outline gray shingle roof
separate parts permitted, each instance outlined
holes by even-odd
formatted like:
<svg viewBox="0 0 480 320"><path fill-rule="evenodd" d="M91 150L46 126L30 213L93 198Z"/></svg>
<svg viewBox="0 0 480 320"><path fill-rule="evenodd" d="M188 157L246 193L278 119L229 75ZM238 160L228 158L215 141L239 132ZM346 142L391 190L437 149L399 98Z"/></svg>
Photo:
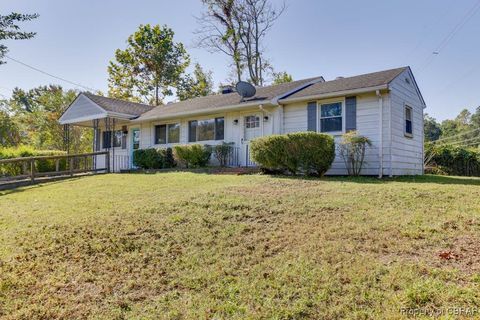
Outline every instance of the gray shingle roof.
<svg viewBox="0 0 480 320"><path fill-rule="evenodd" d="M335 80L322 82L314 84L305 89L298 92L288 97L290 99L306 97L330 93L366 88L384 85L388 84L400 74L404 71L408 69L408 67L402 67L383 71L360 75L351 77L347 77Z"/></svg>
<svg viewBox="0 0 480 320"><path fill-rule="evenodd" d="M95 103L107 111L115 112L134 116L138 116L155 108L154 106L138 103L131 102L117 99L109 98L88 93L84 93L85 97L86 96Z"/></svg>
<svg viewBox="0 0 480 320"><path fill-rule="evenodd" d="M300 87L304 86L315 81L324 80L320 77L316 77L314 78L304 79L287 83L256 88L256 95L242 102L240 96L236 93L209 95L211 96L200 97L156 107L154 109L143 114L137 119L139 121L171 116L180 115L185 112L193 112L230 106L246 104L254 102L265 103L277 97L285 94Z"/></svg>

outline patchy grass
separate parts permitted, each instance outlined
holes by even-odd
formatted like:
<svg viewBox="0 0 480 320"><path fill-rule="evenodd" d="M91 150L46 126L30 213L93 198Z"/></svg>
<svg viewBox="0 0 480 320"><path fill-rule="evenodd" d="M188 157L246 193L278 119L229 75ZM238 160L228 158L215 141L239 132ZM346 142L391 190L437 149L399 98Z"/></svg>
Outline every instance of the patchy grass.
<svg viewBox="0 0 480 320"><path fill-rule="evenodd" d="M0 198L0 316L6 319L90 318L95 319L321 319L405 318L401 308L419 308L431 310L453 307L480 308L480 179L471 178L433 177L402 178L384 181L373 178L343 178L303 179L261 176L234 176L185 173L165 173L152 175L103 175L47 184L3 193Z"/></svg>

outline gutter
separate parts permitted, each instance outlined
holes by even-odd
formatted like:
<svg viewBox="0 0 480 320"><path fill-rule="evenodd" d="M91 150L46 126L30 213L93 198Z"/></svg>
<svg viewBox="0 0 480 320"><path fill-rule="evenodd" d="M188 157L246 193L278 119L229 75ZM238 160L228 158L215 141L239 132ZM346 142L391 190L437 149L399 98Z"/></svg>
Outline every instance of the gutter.
<svg viewBox="0 0 480 320"><path fill-rule="evenodd" d="M225 106L223 107L213 108L198 110L189 111L187 112L175 113L167 115L155 116L141 118L143 117L141 116L138 118L131 120L132 123L137 123L147 121L163 120L167 119L183 117L192 116L211 113L215 113L227 111L232 111L241 110L245 108L252 107L257 107L260 105L269 107L272 106L276 106L276 104L273 104L272 101L266 100L260 100L252 102L234 105Z"/></svg>
<svg viewBox="0 0 480 320"><path fill-rule="evenodd" d="M346 95L352 95L371 92L374 92L378 90L387 90L389 85L385 84L386 85L356 89L332 92L307 96L294 98L290 98L280 99L277 103L283 104L295 102L300 102L308 100L316 100Z"/></svg>

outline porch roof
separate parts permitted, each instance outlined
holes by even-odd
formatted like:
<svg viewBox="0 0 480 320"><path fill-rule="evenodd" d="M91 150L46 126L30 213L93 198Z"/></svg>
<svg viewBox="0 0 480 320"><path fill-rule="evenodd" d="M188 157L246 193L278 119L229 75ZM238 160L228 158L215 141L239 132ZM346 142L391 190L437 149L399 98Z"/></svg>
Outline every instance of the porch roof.
<svg viewBox="0 0 480 320"><path fill-rule="evenodd" d="M133 119L144 113L153 109L153 106L110 98L100 96L89 93L80 93L76 98L64 112L58 121L62 124L74 124L84 126L91 126L92 120L107 118L107 117L125 121Z"/></svg>

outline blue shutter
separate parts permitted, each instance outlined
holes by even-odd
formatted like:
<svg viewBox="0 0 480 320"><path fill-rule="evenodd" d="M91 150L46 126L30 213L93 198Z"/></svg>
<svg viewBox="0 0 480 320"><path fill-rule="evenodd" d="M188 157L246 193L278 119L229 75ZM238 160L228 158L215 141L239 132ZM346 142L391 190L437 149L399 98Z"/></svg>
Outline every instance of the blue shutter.
<svg viewBox="0 0 480 320"><path fill-rule="evenodd" d="M317 103L315 102L309 102L307 106L307 130L310 131L317 131Z"/></svg>
<svg viewBox="0 0 480 320"><path fill-rule="evenodd" d="M346 100L346 132L356 130L356 117L357 119L356 112L356 103L357 105L356 97L347 97Z"/></svg>

